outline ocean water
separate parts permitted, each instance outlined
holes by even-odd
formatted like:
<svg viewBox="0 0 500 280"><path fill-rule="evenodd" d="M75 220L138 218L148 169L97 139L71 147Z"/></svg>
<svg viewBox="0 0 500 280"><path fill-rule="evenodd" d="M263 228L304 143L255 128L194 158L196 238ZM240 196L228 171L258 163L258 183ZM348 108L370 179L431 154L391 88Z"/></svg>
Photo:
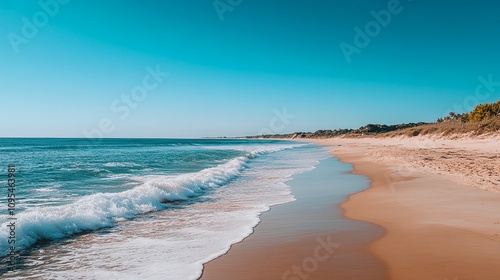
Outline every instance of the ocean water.
<svg viewBox="0 0 500 280"><path fill-rule="evenodd" d="M259 222L259 215L276 205L295 200L286 183L296 174L313 169L327 154L316 146L303 143L269 140L111 139L96 141L82 139L0 139L0 160L4 189L0 198L0 273L2 278L23 279L105 279L113 276L122 279L196 279L201 275L204 263L226 253L230 246L248 237ZM8 272L6 264L8 252L7 164L16 164L16 230L17 266L15 272Z"/></svg>

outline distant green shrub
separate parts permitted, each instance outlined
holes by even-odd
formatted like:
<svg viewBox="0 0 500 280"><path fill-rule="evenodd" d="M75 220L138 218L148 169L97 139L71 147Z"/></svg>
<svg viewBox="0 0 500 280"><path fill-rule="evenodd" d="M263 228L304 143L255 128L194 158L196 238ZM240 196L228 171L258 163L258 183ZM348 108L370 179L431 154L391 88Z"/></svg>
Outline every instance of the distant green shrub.
<svg viewBox="0 0 500 280"><path fill-rule="evenodd" d="M461 119L459 120L463 123L466 123L470 121L470 115L469 113L465 113L461 115Z"/></svg>
<svg viewBox="0 0 500 280"><path fill-rule="evenodd" d="M450 112L448 116L446 116L443 118L439 118L437 119L437 123L440 123L450 121L457 121L459 120L463 122L464 119L468 119L468 114L466 113L462 114L458 114L454 112Z"/></svg>

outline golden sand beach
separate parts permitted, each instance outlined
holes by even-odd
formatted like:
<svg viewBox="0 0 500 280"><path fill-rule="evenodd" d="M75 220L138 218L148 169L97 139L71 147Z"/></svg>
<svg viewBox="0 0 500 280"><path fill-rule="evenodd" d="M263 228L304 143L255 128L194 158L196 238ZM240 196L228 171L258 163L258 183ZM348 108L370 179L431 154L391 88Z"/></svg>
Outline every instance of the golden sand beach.
<svg viewBox="0 0 500 280"><path fill-rule="evenodd" d="M370 189L351 195L342 205L345 217L357 221L364 221L382 228L382 234L359 242L350 234L336 238L351 245L342 248L342 257L361 252L376 259L367 263L357 262L360 258L344 263L345 267L332 266L318 274L310 275L282 275L283 268L292 266L309 254L317 246L316 235L301 236L291 243L280 242L280 235L267 235L267 241L259 243L259 239L271 232L276 232L276 221L281 221L281 227L294 224L286 221L290 215L273 216L274 207L262 217L262 222L256 229L256 233L241 243L234 246L228 254L206 265L203 279L346 279L446 280L500 279L500 143L499 139L490 136L479 138L444 139L435 137L399 138L339 138L320 140L306 140L322 146L341 161L354 165L352 173L367 176L370 180ZM314 218L309 215L295 215L292 220ZM333 201L331 207L336 207Z"/></svg>

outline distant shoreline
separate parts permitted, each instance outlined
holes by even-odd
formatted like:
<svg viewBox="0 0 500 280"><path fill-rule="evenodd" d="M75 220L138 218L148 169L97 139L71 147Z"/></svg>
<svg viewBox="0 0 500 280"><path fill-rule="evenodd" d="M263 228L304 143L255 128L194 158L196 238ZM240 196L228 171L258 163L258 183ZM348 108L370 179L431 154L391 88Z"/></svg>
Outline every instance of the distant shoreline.
<svg viewBox="0 0 500 280"><path fill-rule="evenodd" d="M349 129L319 130L315 132L297 132L289 134L260 135L254 136L248 136L245 138L264 138L287 139L327 139L337 137L387 137L406 136L410 137L421 136L435 136L454 137L463 135L472 136L481 136L487 134L493 134L500 133L500 101L494 103L477 105L471 112L461 114L450 112L449 115L443 118L438 118L436 122L432 123L421 122L390 125L380 124L368 124L357 129Z"/></svg>

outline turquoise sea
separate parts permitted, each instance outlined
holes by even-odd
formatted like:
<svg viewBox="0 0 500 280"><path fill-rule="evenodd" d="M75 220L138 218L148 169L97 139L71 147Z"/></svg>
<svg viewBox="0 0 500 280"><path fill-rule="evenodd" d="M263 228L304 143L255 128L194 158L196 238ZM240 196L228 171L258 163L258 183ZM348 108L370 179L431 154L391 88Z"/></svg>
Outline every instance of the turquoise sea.
<svg viewBox="0 0 500 280"><path fill-rule="evenodd" d="M196 279L201 275L203 263L224 254L230 246L250 235L259 221L259 215L275 205L295 200L286 182L296 174L313 169L327 154L317 146L298 142L267 140L191 139L106 139L98 141L85 139L22 139L0 138L0 152L1 176L5 191L0 192L0 236L1 276L17 279L101 279L112 277L123 279ZM9 216L7 210L7 167L10 163L16 165L16 227L15 231L17 263L15 272L8 272L6 265L9 252Z"/></svg>

